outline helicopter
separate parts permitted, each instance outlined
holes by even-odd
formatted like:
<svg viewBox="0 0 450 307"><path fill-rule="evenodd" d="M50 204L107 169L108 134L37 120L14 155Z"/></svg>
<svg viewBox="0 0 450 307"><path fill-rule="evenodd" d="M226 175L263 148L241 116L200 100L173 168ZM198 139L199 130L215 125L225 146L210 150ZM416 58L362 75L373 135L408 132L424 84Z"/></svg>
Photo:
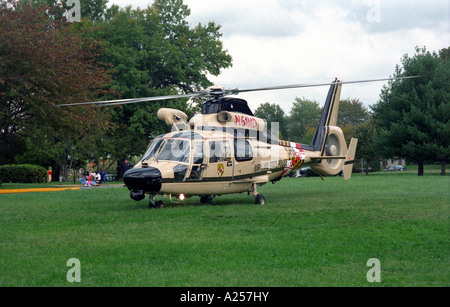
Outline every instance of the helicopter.
<svg viewBox="0 0 450 307"><path fill-rule="evenodd" d="M265 197L258 192L258 187L270 182L276 183L302 166L309 165L314 172L322 177L343 174L344 180L350 180L358 141L352 137L347 147L342 129L337 126L341 88L343 84L369 82L409 78L413 77L401 77L344 82L337 79L330 83L300 84L248 89L226 89L217 85L195 93L154 97L86 102L75 104L63 104L58 106L70 106L82 104L91 104L97 106L112 106L132 103L183 98L206 97L200 114L195 114L191 119L182 111L169 108L160 108L156 116L172 128L172 132L155 137L138 163L123 174L124 184L130 191L130 198L136 201L141 201L149 195L149 208L163 208L167 205L162 200L156 201L155 196L162 195L177 198L182 201L188 197L199 196L201 203L211 203L214 197L226 194L245 193L253 195L255 204L264 205L266 201ZM228 96L246 92L287 89L316 86L329 86L321 117L310 145L277 139L272 126L270 131L266 121L255 116L244 99Z"/></svg>

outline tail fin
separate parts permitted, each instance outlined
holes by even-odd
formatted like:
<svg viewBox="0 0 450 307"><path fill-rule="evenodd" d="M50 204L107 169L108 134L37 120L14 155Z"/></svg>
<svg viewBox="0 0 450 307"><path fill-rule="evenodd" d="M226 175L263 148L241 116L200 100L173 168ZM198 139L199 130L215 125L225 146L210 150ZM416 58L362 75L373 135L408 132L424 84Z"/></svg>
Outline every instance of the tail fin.
<svg viewBox="0 0 450 307"><path fill-rule="evenodd" d="M329 131L328 126L336 126L339 107L341 89L343 85L336 79L330 87L323 109L323 110L319 124L312 141L311 145L314 151L321 151L322 156L324 154L326 139Z"/></svg>
<svg viewBox="0 0 450 307"><path fill-rule="evenodd" d="M318 127L316 131L312 143L307 148L316 152L320 152L320 155L311 158L312 162L311 166L312 170L321 175L326 176L331 176L336 175L343 170L349 172L348 169L350 169L350 175L346 175L350 179L352 164L348 163L349 167L345 167L347 157L351 156L353 161L356 145L356 139L352 141L348 150L342 130L337 125L337 121L342 83L336 79L330 87Z"/></svg>
<svg viewBox="0 0 450 307"><path fill-rule="evenodd" d="M349 180L351 177L353 165L355 157L356 150L358 139L354 138L352 138L350 142L349 149L348 147L345 163L344 161L344 166L343 170L344 180Z"/></svg>

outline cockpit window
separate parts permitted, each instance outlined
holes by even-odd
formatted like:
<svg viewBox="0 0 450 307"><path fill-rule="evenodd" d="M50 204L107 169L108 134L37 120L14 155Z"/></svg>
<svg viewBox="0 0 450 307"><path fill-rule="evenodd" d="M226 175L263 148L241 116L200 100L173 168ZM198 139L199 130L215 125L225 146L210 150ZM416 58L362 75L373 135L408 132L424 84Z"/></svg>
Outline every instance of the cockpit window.
<svg viewBox="0 0 450 307"><path fill-rule="evenodd" d="M236 161L240 162L241 161L248 161L253 159L253 155L252 148L250 144L247 140L238 138L237 137L234 141L235 151L235 155Z"/></svg>
<svg viewBox="0 0 450 307"><path fill-rule="evenodd" d="M230 160L231 158L231 149L229 141L225 140L215 140L209 142L210 155L209 162L212 163Z"/></svg>
<svg viewBox="0 0 450 307"><path fill-rule="evenodd" d="M190 153L190 141L181 139L166 139L166 140L156 158L159 160L164 160L180 162L185 163L189 163Z"/></svg>
<svg viewBox="0 0 450 307"><path fill-rule="evenodd" d="M203 164L204 160L204 149L203 147L204 145L202 141L197 141L199 142L194 142L194 149L193 164Z"/></svg>
<svg viewBox="0 0 450 307"><path fill-rule="evenodd" d="M152 142L143 156L144 157L140 160L147 160L153 157L159 148L162 143L163 139L156 139L152 141Z"/></svg>

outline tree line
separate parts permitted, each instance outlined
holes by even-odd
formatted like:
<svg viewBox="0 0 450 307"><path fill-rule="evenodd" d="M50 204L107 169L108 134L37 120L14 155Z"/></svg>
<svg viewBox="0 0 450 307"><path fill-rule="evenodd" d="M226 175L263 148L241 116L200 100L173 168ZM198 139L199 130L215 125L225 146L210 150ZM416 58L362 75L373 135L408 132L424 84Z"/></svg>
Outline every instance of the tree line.
<svg viewBox="0 0 450 307"><path fill-rule="evenodd" d="M0 164L31 163L52 167L55 181L60 176L67 181L69 169L85 167L87 161L100 165L109 160L111 165L101 165L107 168L121 159L144 152L150 140L155 136L171 130L156 118L157 109L168 106L180 109L191 115L199 107L181 99L171 101L129 105L112 108L97 108L82 106L64 108L55 106L59 104L111 99L145 97L184 93L202 89L212 85L207 76L219 74L221 70L231 66L232 58L222 46L220 26L212 22L190 26L186 19L190 14L189 8L180 0L156 0L145 9L120 8L114 5L108 8L106 0L81 0L81 22L67 23L65 1L59 6L57 0L10 0L0 4Z"/></svg>
<svg viewBox="0 0 450 307"><path fill-rule="evenodd" d="M221 70L232 66L232 59L221 43L221 27L213 22L191 26L186 20L191 11L181 0L156 0L145 9L120 8L114 5L107 8L107 0L81 0L81 22L67 22L65 0L60 6L56 0L9 0L0 3L0 164L29 163L52 167L55 181L61 177L67 181L69 170L84 167L87 161L108 168L124 158L143 153L152 138L171 129L156 118L157 109L168 106L182 110L190 116L199 109L199 105L180 99L170 101L127 105L111 108L96 108L85 106L62 108L56 105L86 101L157 96L192 92L212 85L207 76L220 74ZM450 153L449 100L449 47L433 53L424 48L418 48L413 56L405 55L394 71L394 77L420 75L420 78L391 81L384 87L376 104L367 109L359 99L345 99L341 103L338 125L342 127L347 138L354 136L359 138L358 157L370 162L380 158L401 157L419 163L419 175L423 174L423 163L427 161L441 161L444 172ZM289 113L285 114L279 105L267 102L256 108L255 115L280 124L280 138L305 143L311 142L322 111L318 103L304 98L296 98Z"/></svg>
<svg viewBox="0 0 450 307"><path fill-rule="evenodd" d="M368 163L379 161L383 158L403 158L418 164L418 175L423 176L423 166L425 162L441 162L441 175L445 175L445 166L450 157L450 58L450 48L445 48L437 52L429 52L425 48L416 48L414 56L404 55L401 59L401 64L396 66L393 77L420 76L413 79L393 80L383 87L378 102L368 108L358 99L347 99L340 102L338 124L343 130L348 144L350 137L358 137L357 159L363 159ZM288 115L278 104L268 102L261 105L256 109L255 114L260 117L265 118L270 122L279 122L279 138L297 142L301 142L307 144L311 142L322 111L317 102L306 99L296 98Z"/></svg>
<svg viewBox="0 0 450 307"><path fill-rule="evenodd" d="M260 105L254 112L255 116L266 119L269 124L273 122L279 123L279 133L278 138L295 142L307 144L311 142L320 119L323 109L318 102L304 98L295 98L288 115L278 104L267 102ZM338 120L338 124L343 130L349 141L357 126L367 121L370 116L370 112L359 99L348 99L340 101L340 107Z"/></svg>

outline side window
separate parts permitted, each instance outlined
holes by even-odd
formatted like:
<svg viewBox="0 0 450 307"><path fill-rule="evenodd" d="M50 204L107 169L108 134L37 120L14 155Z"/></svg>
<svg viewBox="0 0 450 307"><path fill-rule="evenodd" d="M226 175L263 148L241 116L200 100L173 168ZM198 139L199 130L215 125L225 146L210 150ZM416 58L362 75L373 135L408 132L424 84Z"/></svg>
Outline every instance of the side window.
<svg viewBox="0 0 450 307"><path fill-rule="evenodd" d="M253 156L253 154L252 149L250 144L247 140L243 139L236 139L234 140L235 152L235 157L237 161L247 161L252 160Z"/></svg>
<svg viewBox="0 0 450 307"><path fill-rule="evenodd" d="M204 159L204 155L203 142L194 142L194 151L193 164L203 164Z"/></svg>
<svg viewBox="0 0 450 307"><path fill-rule="evenodd" d="M212 163L226 161L231 159L231 147L229 141L223 140L214 140L216 141L210 141L209 143L209 147L210 151L209 153L210 157L209 158L209 162Z"/></svg>

